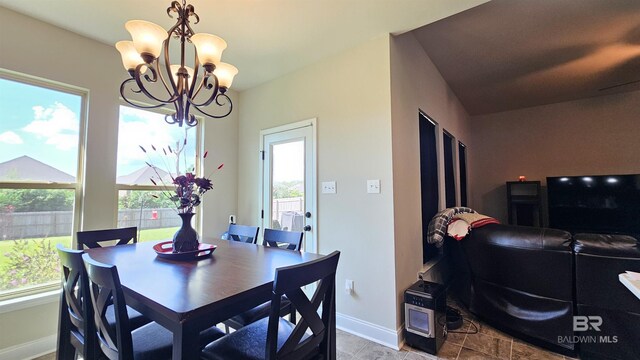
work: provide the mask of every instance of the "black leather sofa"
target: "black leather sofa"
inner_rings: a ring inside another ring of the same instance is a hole
[[[619,282],[618,275],[628,270],[640,272],[640,245],[636,239],[631,236],[587,234],[575,234],[574,244],[576,275],[575,279],[577,314],[584,316],[600,316],[603,320],[598,332],[594,329],[579,333],[581,336],[596,337],[598,342],[583,341],[580,345],[580,356],[584,359],[640,359],[640,300]]]
[[[635,238],[626,236],[578,234],[573,237],[568,232],[552,229],[491,224],[474,230],[462,241],[446,238],[445,253],[449,255],[454,279],[450,288],[469,310],[490,325],[530,342],[567,355],[580,354],[581,358],[622,359],[640,359],[640,301],[618,281],[618,274],[628,270],[640,272],[640,246]],[[601,316],[603,321],[599,331],[574,332],[574,316]],[[603,334],[613,341],[613,336],[617,336],[617,343],[601,342]],[[596,335],[596,341],[589,343],[585,341],[591,337]]]

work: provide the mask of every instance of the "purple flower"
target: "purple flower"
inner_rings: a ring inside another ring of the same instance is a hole
[[[206,178],[195,178],[194,182],[203,192],[206,191],[211,190],[213,186],[211,180]]]
[[[13,286],[17,286],[18,285],[18,281],[14,279],[15,280],[13,280],[9,283]]]
[[[188,183],[187,177],[183,175],[180,175],[175,178],[173,182],[175,185],[186,186]]]
[[[21,280],[21,284],[26,284],[27,283],[27,279],[26,278],[22,278]]]

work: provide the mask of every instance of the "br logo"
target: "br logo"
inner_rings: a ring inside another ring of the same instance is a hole
[[[577,332],[586,331],[592,329],[599,332],[601,326],[603,322],[602,318],[599,316],[573,316],[573,330]]]

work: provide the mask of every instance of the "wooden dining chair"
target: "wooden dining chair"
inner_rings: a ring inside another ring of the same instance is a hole
[[[85,359],[95,359],[100,353],[97,341],[95,327],[93,320],[93,308],[89,299],[89,286],[86,271],[82,258],[84,251],[67,249],[61,243],[57,247],[62,269],[62,292],[60,305],[59,320],[58,359],[75,359],[76,355],[81,355]],[[146,317],[128,306],[127,311],[131,328],[138,328],[150,322]],[[106,313],[107,322],[111,329],[115,327],[116,320],[114,306],[108,306]]]
[[[83,254],[82,258],[86,267],[91,301],[94,309],[94,322],[99,346],[105,356],[111,360],[172,359],[173,334],[159,324],[152,322],[137,329],[133,329],[126,314],[126,305],[124,295],[116,266],[101,263],[92,259],[88,254]],[[202,348],[208,343],[224,336],[224,332],[214,326],[200,332],[200,343]],[[115,327],[109,326],[106,314],[110,304],[114,305],[116,321]]]
[[[233,359],[238,360],[249,359],[253,360],[258,359],[272,360],[281,359],[335,359],[335,286],[335,277],[340,251],[335,251],[329,255],[306,263],[276,269],[272,295],[272,305],[269,317],[244,327],[207,345],[202,352],[202,359],[215,360]],[[296,326],[280,316],[279,307],[282,295],[287,296],[298,310],[301,318]],[[310,300],[303,291],[301,287],[318,282],[315,292]],[[321,314],[317,314],[321,306]]]
[[[287,231],[271,229],[264,229],[263,240],[263,245],[265,246],[283,248],[283,249],[299,251],[301,250],[301,245],[303,237],[303,232]]]
[[[93,321],[93,309],[85,294],[89,294],[88,282],[86,280],[86,274],[82,259],[83,251],[66,249],[59,243],[57,247],[62,269],[62,292],[61,297],[58,329],[57,360],[77,359],[78,354],[85,359],[97,359],[97,343]]]
[[[107,243],[111,246],[125,245],[131,243],[137,243],[137,227],[129,227],[125,228],[120,228],[99,230],[83,231],[77,232],[77,250],[83,250],[89,248],[97,248],[105,246]],[[137,328],[150,322],[150,320],[132,308],[128,307],[128,311],[130,322],[133,328]],[[107,318],[111,324],[115,321],[115,315],[112,307],[108,309]]]
[[[117,242],[113,245],[122,245],[130,243],[137,243],[137,227],[128,227],[126,228],[121,228],[100,230],[84,231],[77,232],[77,250],[83,250],[86,248],[95,248],[102,247],[105,242]]]
[[[270,229],[264,229],[263,246],[274,247],[289,250],[300,251],[303,234],[302,232],[294,232]],[[271,309],[271,302],[266,302],[262,304],[222,322],[228,334],[230,327],[236,330],[261,319],[268,317]],[[280,316],[290,315],[289,319],[292,323],[296,324],[296,312],[288,298],[283,295],[280,305]]]
[[[259,227],[250,226],[244,225],[230,224],[227,233],[227,240],[243,242],[250,243],[256,243],[258,236],[259,231]]]

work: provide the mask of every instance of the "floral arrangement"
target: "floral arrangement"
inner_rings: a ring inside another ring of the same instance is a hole
[[[174,192],[165,191],[161,191],[161,195],[175,203],[178,214],[192,214],[195,208],[201,204],[202,197],[205,193],[213,188],[213,184],[210,179],[211,175],[206,177],[196,177],[193,172],[185,172],[185,174],[177,174],[175,177],[171,172],[166,161],[163,161],[167,171],[163,170],[152,164],[149,155],[144,147],[140,145],[140,149],[147,155],[149,160],[146,163],[154,172],[157,177],[157,182],[153,177],[149,179],[154,185],[158,185],[158,181],[165,187],[172,185],[174,186]],[[169,145],[167,148],[161,148],[165,156],[174,155],[178,158],[182,149],[178,148],[175,152]],[[220,164],[215,171],[220,171],[225,164]],[[158,152],[158,150],[154,145],[150,145],[154,152]],[[207,157],[208,152],[204,152],[203,159]],[[158,195],[153,194],[152,197],[159,198]],[[161,175],[161,172],[166,173],[166,175]],[[186,137],[183,145],[186,145]]]

